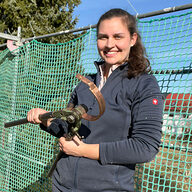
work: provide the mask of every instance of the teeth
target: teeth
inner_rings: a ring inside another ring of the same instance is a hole
[[[107,54],[115,54],[117,52],[107,52]]]

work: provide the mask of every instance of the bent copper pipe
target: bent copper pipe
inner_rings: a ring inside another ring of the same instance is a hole
[[[83,82],[89,86],[89,89],[96,98],[99,106],[99,111],[100,111],[98,115],[96,116],[90,115],[86,113],[82,115],[82,118],[89,121],[94,121],[100,118],[103,114],[105,110],[105,102],[103,96],[95,84],[91,81],[83,76],[79,74],[77,74],[76,77]]]

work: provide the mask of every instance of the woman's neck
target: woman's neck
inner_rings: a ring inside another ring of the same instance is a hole
[[[107,79],[116,68],[120,66],[118,65],[111,65],[104,63],[102,68],[104,77]]]

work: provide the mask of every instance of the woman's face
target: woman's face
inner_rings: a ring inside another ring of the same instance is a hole
[[[122,18],[118,17],[114,17],[114,18],[104,20],[100,23],[98,31],[97,41],[97,45],[98,51],[103,60],[105,61],[107,65],[120,65],[124,63],[129,57],[130,49],[136,42],[137,38],[137,34],[135,33],[131,36],[126,24],[123,22]]]

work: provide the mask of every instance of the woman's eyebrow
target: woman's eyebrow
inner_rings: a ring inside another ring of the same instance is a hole
[[[113,34],[115,35],[124,35],[124,33],[120,33],[122,32],[118,33]]]
[[[109,37],[107,36],[109,35],[100,33],[99,32],[98,37]]]
[[[101,37],[105,36],[109,36],[107,34],[103,33],[99,33],[98,36],[103,36]],[[120,32],[119,33],[115,33],[112,35],[123,35],[125,34]]]

